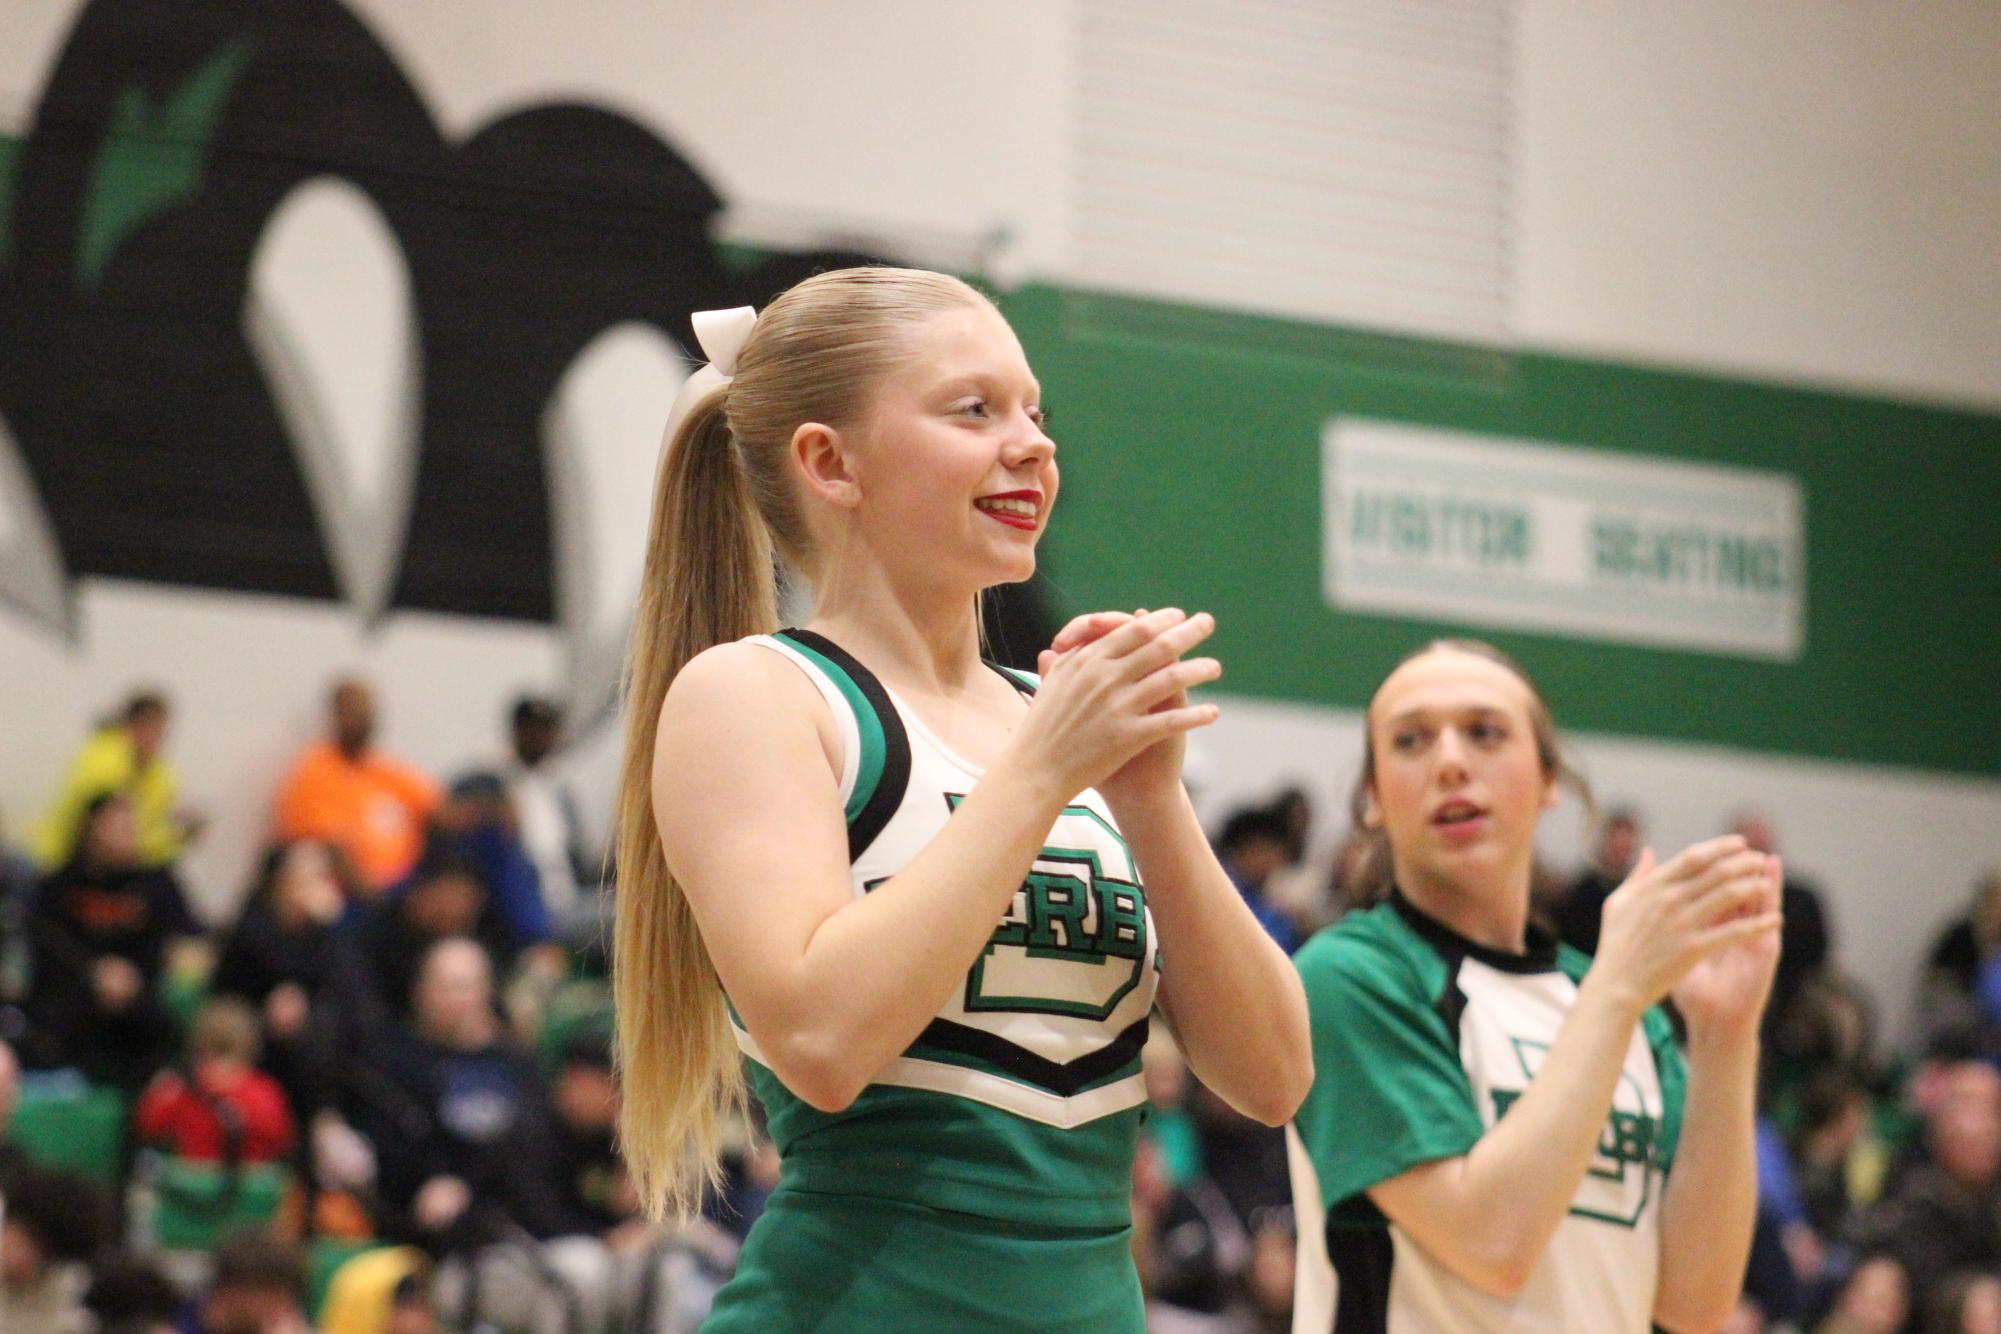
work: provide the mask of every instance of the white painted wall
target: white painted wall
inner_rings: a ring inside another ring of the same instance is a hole
[[[1988,0],[1643,0],[1634,4],[1516,0],[1513,331],[1521,345],[1985,405],[2001,399],[2001,123],[1990,102],[2001,73],[2001,9]],[[740,228],[778,240],[821,215],[944,254],[998,227],[1017,237],[1009,265],[1059,280],[1070,270],[1074,176],[1067,172],[1076,0],[1036,0],[997,11],[970,1],[801,6],[769,0],[729,7],[619,0],[579,23],[546,8],[507,11],[427,0],[353,0],[411,69],[454,133],[530,97],[595,92],[667,133],[740,202]]]
[[[730,226],[780,242],[820,218],[881,237],[909,236],[921,250],[952,252],[999,228],[1015,234],[1021,261],[1041,272],[1059,271],[1067,232],[1065,154],[1070,5],[1064,0],[1022,0],[999,10],[978,0],[881,0],[862,4],[806,5],[774,0],[719,5],[691,0],[605,0],[584,11],[549,5],[496,6],[440,0],[350,0],[410,73],[448,133],[459,137],[522,103],[566,97],[602,101],[652,127],[689,156],[742,216]]]
[[[1643,0],[1580,4],[1572,0],[1519,0],[1516,332],[1525,345],[1992,406],[2001,403],[2001,116],[1994,114],[1994,89],[2001,84],[2001,7],[1988,0]]]

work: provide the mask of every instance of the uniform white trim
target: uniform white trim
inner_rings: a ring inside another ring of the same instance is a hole
[[[1061,1129],[1069,1129],[1140,1104],[1147,1098],[1141,1073],[1067,1097],[961,1066],[904,1057],[893,1060],[873,1082],[952,1094],[964,1097]]]
[[[852,708],[838,686],[810,659],[782,639],[768,635],[754,635],[743,641],[774,650],[794,663],[812,683],[828,704],[841,736],[842,756],[839,794],[844,807],[858,782],[861,749],[858,725]]]
[[[1337,1308],[1338,1280],[1327,1251],[1325,1232],[1326,1215],[1316,1171],[1295,1124],[1289,1122],[1285,1128],[1288,1164],[1294,1200],[1296,1237],[1296,1267],[1293,1334],[1324,1334],[1333,1328]]]

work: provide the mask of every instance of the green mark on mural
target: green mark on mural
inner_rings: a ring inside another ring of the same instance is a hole
[[[22,144],[18,138],[0,133],[0,269],[5,269],[11,256],[12,216],[12,202],[15,180],[15,171]]]
[[[119,96],[89,187],[78,246],[78,276],[83,287],[95,287],[122,242],[149,219],[193,196],[200,186],[209,142],[229,92],[250,56],[250,42],[242,38],[222,46],[157,108],[138,86],[128,86]]]

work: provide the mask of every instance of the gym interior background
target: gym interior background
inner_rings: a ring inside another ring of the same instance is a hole
[[[1675,848],[1756,805],[1828,898],[1842,956],[1902,1032],[1922,951],[2001,850],[2001,203],[2001,19],[1990,2],[1470,0],[1202,5],[1192,0],[475,4],[446,0],[9,0],[0,26],[0,812],[18,833],[89,725],[140,682],[169,692],[185,793],[216,820],[185,866],[199,908],[223,920],[244,887],[283,763],[319,726],[327,682],[356,671],[379,685],[387,744],[441,773],[501,749],[506,703],[524,687],[555,693],[585,725],[567,760],[589,791],[610,792],[617,677],[664,410],[690,365],[689,309],[758,301],[811,270],[867,256],[957,270],[998,295],[1046,386],[1064,463],[1064,499],[1016,631],[1090,607],[1177,604],[1216,612],[1225,720],[1201,741],[1191,776],[1209,814],[1297,782],[1319,799],[1323,847],[1339,834],[1368,691],[1403,651],[1442,633],[1491,638],[1539,675],[1602,797],[1638,804],[1655,843]],[[1584,839],[1574,812],[1549,824],[1549,858],[1572,866]]]

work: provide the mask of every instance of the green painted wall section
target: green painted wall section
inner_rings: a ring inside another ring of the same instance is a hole
[[[0,269],[4,269],[10,259],[12,238],[11,221],[16,166],[23,142],[17,137],[0,133]]]
[[[1176,604],[1215,611],[1229,692],[1357,709],[1401,654],[1436,634],[1470,633],[1497,643],[1530,666],[1567,727],[1812,756],[2001,776],[2001,416],[1541,355],[1509,354],[1033,286],[1006,301],[1054,412],[1064,483],[1044,565],[1058,610]],[[1321,596],[1320,437],[1325,420],[1343,412],[1655,456],[1780,470],[1798,476],[1805,494],[1808,595],[1804,652],[1788,664],[1336,611]]]

